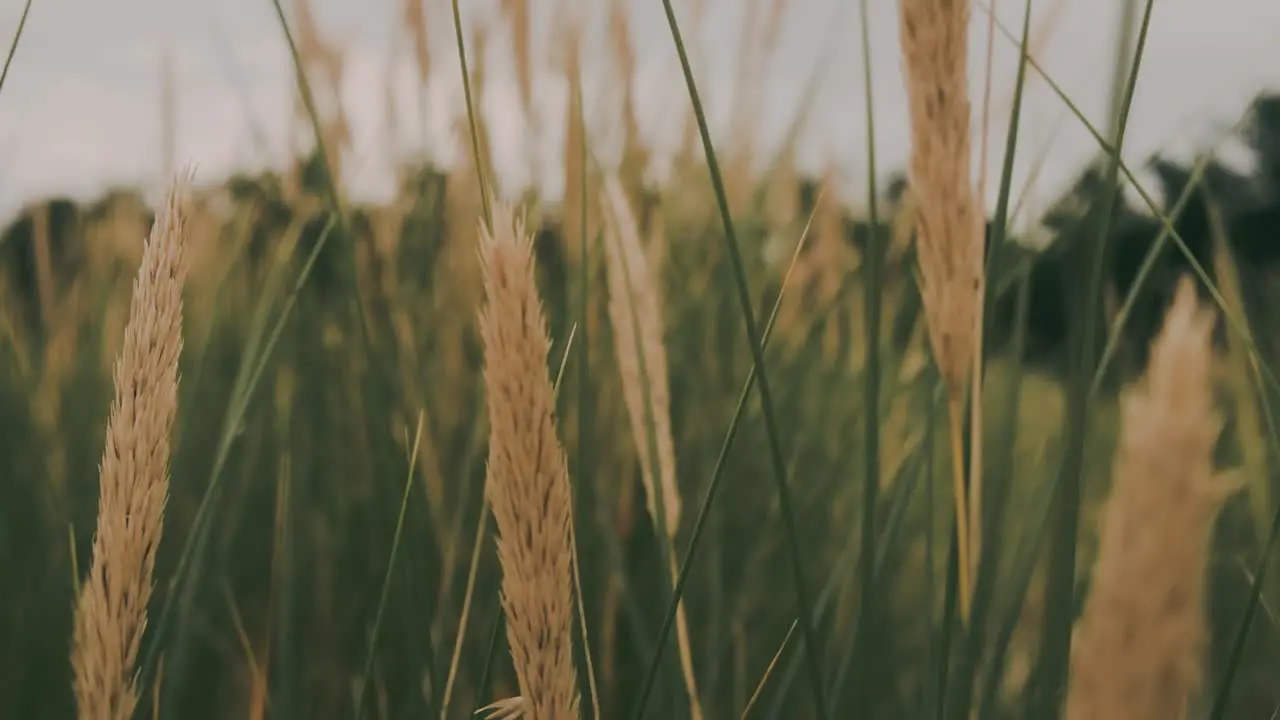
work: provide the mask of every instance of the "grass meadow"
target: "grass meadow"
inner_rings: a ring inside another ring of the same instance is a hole
[[[563,128],[564,201],[504,196],[496,185],[482,112],[485,42],[511,42],[523,94],[546,63],[530,55],[528,0],[504,0],[502,25],[464,28],[454,4],[406,2],[405,27],[426,77],[429,54],[459,54],[467,100],[456,108],[460,164],[405,163],[391,203],[355,204],[336,180],[347,132],[341,113],[314,100],[341,70],[341,49],[327,44],[301,4],[275,8],[298,69],[297,122],[314,146],[284,171],[218,179],[179,172],[160,206],[123,187],[89,204],[54,198],[28,205],[0,237],[0,717],[99,720],[524,717],[530,719],[1068,718],[1268,720],[1278,707],[1280,581],[1268,566],[1280,528],[1277,339],[1270,327],[1280,195],[1280,100],[1261,98],[1243,130],[1261,160],[1255,177],[1234,176],[1207,153],[1191,167],[1165,166],[1160,187],[1146,187],[1119,157],[1154,0],[1124,0],[1128,32],[1116,50],[1114,122],[1095,128],[1097,156],[1081,158],[1082,182],[1052,209],[1035,216],[1010,178],[1019,138],[989,136],[988,125],[1015,127],[1026,83],[1053,83],[1034,63],[1032,1],[1024,27],[1004,28],[968,0],[898,0],[913,147],[902,185],[877,186],[872,124],[866,202],[843,207],[832,177],[802,177],[790,159],[797,133],[772,152],[710,134],[683,44],[693,17],[686,4],[660,0],[685,73],[669,79],[687,90],[687,139],[663,185],[645,181],[649,152],[635,127],[627,14],[612,3],[610,52],[624,104],[621,159],[602,164],[584,110],[578,21],[563,6],[556,19],[568,96]],[[968,71],[968,43],[1022,46],[1013,102],[990,104]],[[785,0],[751,0],[759,19],[743,53],[766,58]],[[970,167],[971,146],[991,142],[1006,148],[1003,166]],[[426,22],[455,24],[456,46],[427,48]],[[984,187],[1000,188],[997,212],[984,219]]]

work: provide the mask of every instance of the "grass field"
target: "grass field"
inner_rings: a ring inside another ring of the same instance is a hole
[[[1024,249],[1017,237],[1043,230],[1003,167],[969,168],[969,145],[985,137],[984,111],[1019,113],[1021,91],[1008,109],[988,108],[966,77],[968,15],[988,17],[979,4],[900,0],[913,146],[905,195],[876,187],[874,128],[868,138],[871,194],[857,211],[842,207],[832,180],[798,177],[785,146],[763,163],[746,143],[712,144],[691,72],[688,140],[664,186],[644,182],[647,157],[628,104],[620,162],[598,163],[584,118],[577,25],[561,17],[567,95],[563,202],[503,197],[495,187],[485,125],[471,103],[486,79],[474,59],[496,35],[456,31],[464,68],[468,102],[457,107],[461,164],[404,166],[393,203],[353,204],[338,182],[345,122],[312,101],[339,56],[297,12],[276,6],[300,72],[298,122],[319,142],[284,172],[177,182],[167,205],[153,209],[127,189],[87,206],[59,199],[30,205],[0,236],[0,718],[463,718],[492,703],[535,720],[595,718],[1268,718],[1279,703],[1280,640],[1272,610],[1280,584],[1266,569],[1280,522],[1273,339],[1266,333],[1267,268],[1233,260],[1237,222],[1192,235],[1175,201],[1154,188],[1117,192],[1135,179],[1118,155],[1153,2],[1127,1],[1133,38],[1117,50],[1115,127],[1098,129],[1097,185],[1043,253]],[[1114,245],[1137,216],[1152,228],[1151,267],[1118,284]],[[503,2],[521,83],[529,84],[528,2]],[[1046,271],[1067,291],[1067,324],[1052,330],[1035,288]],[[612,19],[619,86],[628,90],[626,13]],[[979,185],[1001,187],[984,257]],[[425,18],[411,1],[405,25],[425,57]],[[673,42],[682,52],[685,10],[665,5]],[[1028,43],[1032,22],[1006,36],[992,24],[994,42]],[[1041,82],[1030,48],[1016,83]],[[767,53],[771,19],[743,52]],[[1016,135],[985,139],[1022,154]],[[1206,199],[1207,218],[1234,213]],[[1212,282],[1178,286],[1182,272]]]

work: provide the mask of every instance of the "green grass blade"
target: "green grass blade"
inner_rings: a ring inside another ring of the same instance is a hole
[[[589,393],[589,344],[588,323],[590,303],[590,276],[588,192],[588,147],[585,115],[582,93],[578,92],[574,108],[580,129],[579,145],[580,161],[578,170],[580,175],[579,218],[579,291],[578,325],[582,338],[578,345],[577,389],[578,409],[578,431],[575,466],[577,478],[575,498],[576,518],[584,518],[591,503],[591,482],[588,469],[590,443],[587,430],[590,426],[591,401]],[[580,578],[581,556],[576,541],[579,529],[575,524],[575,577],[579,577],[576,592],[578,602],[580,630],[592,707],[592,720],[600,720],[599,693],[591,651]],[[575,63],[578,73],[577,82],[581,85],[581,63]],[[576,45],[574,52],[579,52]]]
[[[0,70],[0,90],[2,90],[6,80],[29,14],[33,0],[26,0],[24,7],[22,12],[2,70]]]
[[[1077,541],[1080,521],[1082,479],[1090,403],[1089,389],[1096,364],[1096,329],[1099,318],[1108,239],[1115,208],[1120,195],[1120,168],[1123,146],[1135,89],[1149,29],[1154,0],[1147,0],[1127,83],[1116,120],[1115,143],[1108,166],[1098,230],[1091,247],[1086,246],[1075,260],[1080,285],[1075,303],[1085,312],[1073,345],[1074,355],[1067,405],[1066,451],[1061,468],[1062,480],[1058,487],[1049,569],[1046,615],[1040,658],[1041,680],[1033,702],[1034,714],[1045,717],[1055,713],[1061,702],[1061,692],[1066,683],[1075,610]]]
[[[1106,344],[1091,384],[1090,393],[1096,395],[1104,380],[1109,366],[1118,350],[1124,329],[1136,303],[1139,292],[1143,288],[1159,257],[1170,237],[1170,230],[1168,226],[1161,229],[1139,268],[1134,280],[1112,324]],[[1186,186],[1168,213],[1169,217],[1175,220],[1180,216],[1191,197],[1197,189],[1203,175],[1210,163],[1212,156],[1212,152],[1200,156],[1193,166]]]
[[[246,354],[242,360],[224,421],[209,479],[193,519],[190,533],[183,546],[147,651],[140,667],[140,676],[148,679],[155,670],[163,639],[175,609],[180,617],[187,617],[193,604],[211,530],[213,504],[220,490],[223,473],[232,447],[242,431],[242,424],[260,381],[299,296],[334,228],[335,218],[331,216],[307,258],[283,307],[260,352]],[[187,629],[184,624],[174,650],[169,655],[170,668],[178,664],[183,656]],[[250,348],[256,348],[264,331],[267,305],[259,305],[263,325],[255,324],[255,330],[248,344]],[[166,691],[176,696],[180,675],[166,683]]]
[[[1247,603],[1232,641],[1231,649],[1227,659],[1227,663],[1214,695],[1214,701],[1209,720],[1226,720],[1227,705],[1234,682],[1239,670],[1252,621],[1261,603],[1262,589],[1271,564],[1271,559],[1280,536],[1280,508],[1277,508],[1272,521],[1267,540],[1257,564]]]
[[[707,122],[671,0],[661,0],[680,61],[699,130],[724,229],[725,242],[732,264],[741,309],[758,381],[758,391],[764,420],[778,496],[790,557],[801,631],[810,670],[810,680],[816,714],[823,720],[827,719],[827,705],[823,688],[822,654],[812,627],[811,605],[804,579],[803,554],[800,548],[787,480],[786,462],[779,435],[763,352],[761,333],[754,316],[751,292],[747,283],[745,267],[737,239],[720,168],[716,159]]]
[[[910,454],[899,467],[890,482],[882,542],[878,543],[874,566],[874,581],[878,587],[890,581],[889,549],[896,546],[908,530],[906,510],[917,486],[925,483],[926,503],[929,499],[933,457],[931,447],[933,426],[937,420],[938,400],[941,396],[942,386],[934,381],[933,398],[923,420],[925,431],[919,448]],[[836,569],[828,578],[815,603],[814,610],[815,622],[824,622],[838,599],[839,591],[858,562],[855,556],[861,532],[850,531],[845,546],[837,556]],[[788,693],[803,660],[793,657],[783,678],[769,716],[773,720],[787,716],[786,702]],[[847,672],[851,665],[851,654],[846,653],[836,677],[829,685],[836,688],[841,684],[840,675]],[[930,523],[926,521],[925,534],[930,534]]]
[[[408,501],[412,486],[422,435],[423,415],[420,411],[407,472],[391,548],[382,585],[365,661],[359,680],[353,717],[357,720],[362,718],[363,703],[366,695],[379,635],[390,587],[392,575],[402,536]]]
[[[798,621],[793,620],[789,627],[787,632],[748,701],[740,717],[743,720],[748,718],[767,682],[772,675],[773,671],[786,648],[794,632]]]
[[[708,485],[690,536],[689,544],[679,570],[657,639],[657,645],[644,679],[634,716],[638,720],[643,716],[656,679],[662,652],[666,644],[676,617],[678,606],[688,579],[693,559],[706,528],[706,522],[724,475],[729,455],[735,440],[757,377],[756,366],[749,370],[741,390],[736,407],[727,430]],[[762,337],[762,342],[767,345],[788,287],[792,272],[807,240],[814,217],[812,212],[793,253]]]
[[[868,11],[868,0],[860,0],[860,28],[865,92],[864,107],[867,126],[866,138],[869,222],[870,226],[865,252],[863,285],[866,335],[865,339],[864,392],[864,456],[861,524],[860,593],[850,655],[853,666],[870,667],[870,655],[878,640],[879,619],[874,560],[877,554],[877,530],[876,523],[880,478],[880,437],[881,331],[884,248],[879,217],[874,112],[874,96]],[[855,712],[863,712],[874,690],[873,673],[860,672],[855,674],[849,694]],[[845,686],[843,667],[832,690],[829,717],[839,717]]]
[[[488,184],[484,178],[484,167],[480,145],[479,122],[474,104],[460,9],[459,0],[452,0],[452,10],[457,52],[459,57],[463,88],[471,139],[474,166],[480,185],[480,194],[485,222],[492,225],[492,208]]]
[[[969,625],[962,635],[962,653],[954,687],[955,694],[950,709],[953,717],[967,718],[970,710],[975,674],[980,667],[987,627],[988,612],[994,592],[1002,546],[1003,517],[1008,488],[1008,463],[1001,463],[993,472],[987,467],[992,482],[983,481],[980,489],[983,494],[981,506],[986,511],[974,531],[981,534],[980,551]],[[1026,60],[1031,26],[1032,4],[1027,0],[1024,10],[1020,57],[1005,149],[997,205],[987,252],[985,277],[992,277],[1008,235],[1009,213],[1014,161],[1016,152],[1027,66]],[[1008,432],[998,445],[1012,453],[1017,427],[1016,416],[1018,394],[1016,390],[1010,394],[1013,404],[1006,427]],[[994,295],[989,282],[985,291],[983,326],[985,336],[990,334],[994,318]],[[1021,349],[1015,339],[1013,355],[1017,364],[1021,359]],[[981,428],[974,428],[973,443],[982,443]],[[1015,368],[1013,375],[1016,389],[1020,368]]]
[[[1073,102],[1062,88],[1037,62],[1034,58],[1026,55],[1027,62],[1052,91],[1090,134],[1103,153],[1116,159],[1121,173],[1168,235],[1188,263],[1194,273],[1207,290],[1232,331],[1239,335],[1248,348],[1251,356],[1258,365],[1263,378],[1268,386],[1280,392],[1280,381],[1270,367],[1262,360],[1259,352],[1246,330],[1247,324],[1233,313],[1203,266],[1194,255],[1174,226],[1171,217],[1164,212],[1154,198],[1096,127]],[[997,19],[996,26],[1006,38],[1016,43],[1018,39]],[[978,4],[989,9],[982,1],[978,0]]]
[[[309,119],[311,123],[321,161],[324,168],[326,199],[338,220],[338,231],[345,239],[350,237],[351,224],[339,188],[339,180],[334,173],[334,167],[331,163],[331,149],[326,146],[325,135],[306,73],[294,38],[280,0],[271,0],[289,48],[295,72],[296,81]]]
[[[1258,609],[1262,603],[1262,595],[1271,564],[1271,559],[1280,538],[1280,506],[1277,506],[1272,518],[1270,529],[1265,543],[1252,573],[1250,593],[1232,642],[1225,667],[1215,692],[1210,720],[1224,720],[1230,693],[1242,659],[1250,627]],[[1280,435],[1268,394],[1263,392],[1260,406],[1268,431],[1269,449],[1272,456],[1280,456]],[[1256,363],[1252,366],[1256,372],[1258,367]]]

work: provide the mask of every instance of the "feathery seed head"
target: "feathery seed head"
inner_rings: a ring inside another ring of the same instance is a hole
[[[161,537],[169,484],[170,434],[177,410],[178,364],[182,348],[182,292],[187,270],[185,259],[190,172],[175,179],[145,246],[135,281],[124,338],[114,369],[115,396],[108,421],[105,450],[100,467],[100,496],[90,569],[74,608],[72,663],[78,716],[86,720],[130,720],[136,705],[135,665],[146,624],[157,547]]]
[[[492,227],[480,226],[480,254],[486,302],[480,317],[490,431],[486,492],[497,525],[499,558],[502,568],[502,601],[507,620],[508,640],[524,707],[530,720],[570,720],[577,717],[579,698],[572,655],[571,498],[567,462],[556,432],[554,393],[547,366],[550,342],[536,285],[531,237],[511,207],[495,202]]]
[[[908,174],[916,207],[917,245],[926,322],[935,357],[953,398],[962,395],[968,369],[974,355],[979,294],[982,288],[984,247],[981,229],[982,218],[970,172],[970,108],[967,77],[967,38],[970,10],[968,0],[900,0],[900,31],[908,94],[912,144]]]
[[[665,351],[658,289],[640,240],[637,223],[617,175],[609,175],[604,184],[604,215],[606,222],[605,259],[609,296],[609,312],[628,414],[640,461],[648,511],[656,526],[659,490],[667,535],[674,537],[679,525],[681,506],[676,474],[674,443],[670,422],[669,378]],[[650,424],[659,467],[654,468],[650,439]]]
[[[1194,284],[1184,278],[1153,348],[1149,365],[1141,384],[1127,391],[1122,401],[1122,427],[1111,492],[1101,520],[1099,549],[1091,591],[1076,629],[1066,716],[1070,720],[1173,720],[1186,717],[1188,703],[1200,687],[1206,635],[1203,587],[1213,523],[1232,485],[1214,476],[1212,454],[1221,426],[1212,404],[1210,338],[1214,316],[1199,307]]]

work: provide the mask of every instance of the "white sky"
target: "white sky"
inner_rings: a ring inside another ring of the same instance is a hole
[[[177,161],[195,161],[200,180],[214,182],[234,168],[278,166],[286,155],[291,76],[286,48],[270,0],[36,0],[0,103],[0,215],[37,196],[53,193],[89,196],[113,181],[155,186],[161,177],[160,68],[168,56],[178,87]],[[1280,87],[1280,3],[1275,0],[1158,0],[1133,110],[1125,155],[1134,163],[1160,148],[1184,158],[1235,121],[1258,90]],[[320,29],[348,51],[345,98],[356,142],[345,179],[356,196],[377,197],[390,187],[385,159],[393,147],[411,149],[447,130],[461,97],[448,0],[426,0],[435,60],[426,120],[418,117],[417,89],[408,46],[398,35],[401,0],[312,0]],[[808,79],[823,60],[820,92],[801,149],[801,165],[812,170],[832,162],[846,180],[843,193],[855,199],[864,195],[865,127],[857,0],[791,0],[777,49],[760,83],[766,100],[756,119],[762,137],[775,137],[791,120]],[[1095,124],[1104,116],[1114,52],[1118,0],[1033,0],[1035,21],[1056,17],[1036,57]],[[659,145],[669,144],[688,102],[659,0],[631,0],[639,65],[639,104],[645,129]],[[1048,152],[1035,197],[1045,203],[1096,149],[1088,134],[1044,85],[1035,81],[1027,98],[1016,186],[1040,153]],[[509,65],[509,43],[494,35],[487,109],[504,180],[516,185],[530,178],[527,144],[537,145],[549,194],[558,194],[556,132],[544,143],[532,143],[520,113]],[[906,156],[905,104],[898,55],[896,2],[871,0],[872,65],[881,174],[901,167]],[[725,127],[731,111],[728,80],[739,57],[735,44],[747,0],[702,0],[709,7],[696,67],[716,125]],[[1016,64],[1016,46],[997,34],[994,103],[997,135],[1002,135]],[[548,63],[534,90],[552,128],[562,120],[565,88]],[[550,56],[551,0],[535,0],[535,51]],[[985,44],[986,14],[975,4],[972,69],[977,90]],[[6,49],[24,2],[0,0],[0,42]],[[997,0],[1001,22],[1016,33],[1020,27],[1023,0]],[[392,145],[387,128],[387,82],[393,87],[402,136]],[[498,0],[461,0],[469,19],[490,17]],[[603,78],[588,85],[588,103],[615,86]],[[597,32],[593,58],[604,59],[605,35]],[[601,131],[612,124],[595,110]],[[995,164],[1002,149],[998,141],[990,152]],[[603,6],[604,0],[567,0]],[[257,126],[267,147],[254,140]]]

